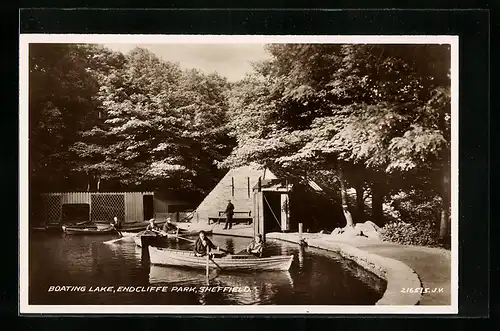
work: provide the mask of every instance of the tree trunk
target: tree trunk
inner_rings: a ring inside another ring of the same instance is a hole
[[[355,186],[356,194],[356,198],[357,218],[355,222],[360,223],[364,222],[364,192],[363,185],[362,181],[356,181]]]
[[[98,177],[96,186],[97,192],[99,192],[100,188],[101,178],[99,178]]]
[[[349,227],[354,227],[354,225],[352,215],[349,210],[348,200],[345,183],[343,173],[342,165],[339,162],[338,169],[338,175],[341,188],[341,193],[342,205],[343,213],[345,217],[346,221],[346,226]]]
[[[383,208],[383,201],[384,195],[380,183],[376,182],[372,184],[372,221],[376,224],[381,227],[384,225]]]
[[[450,234],[449,214],[450,200],[449,192],[450,190],[449,186],[450,182],[448,175],[443,175],[443,187],[441,196],[442,198],[442,206],[440,219],[439,238],[444,239],[451,235]]]

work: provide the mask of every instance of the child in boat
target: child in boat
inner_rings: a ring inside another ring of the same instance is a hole
[[[247,248],[247,253],[251,254],[258,257],[262,257],[263,247],[264,249],[263,244],[264,246],[261,233],[255,236],[256,237],[252,241]]]
[[[213,249],[221,250],[220,249],[220,248],[214,245],[209,238],[207,238],[205,233],[202,229],[202,231],[200,231],[199,236],[196,241],[194,245],[194,252],[195,256],[205,256],[207,253],[207,246],[208,248],[208,252],[209,252]]]

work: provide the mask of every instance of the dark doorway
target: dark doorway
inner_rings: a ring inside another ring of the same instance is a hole
[[[275,232],[281,232],[281,194],[278,192],[263,192],[263,205],[264,227],[264,233]]]
[[[73,224],[87,222],[89,221],[89,216],[90,208],[89,204],[62,204],[62,223],[75,223]]]
[[[143,198],[143,210],[144,220],[148,220],[154,217],[154,202],[153,195],[144,195]]]

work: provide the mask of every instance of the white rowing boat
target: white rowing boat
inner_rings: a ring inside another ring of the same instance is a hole
[[[289,270],[294,259],[294,255],[277,256],[258,258],[252,256],[228,255],[220,257],[214,257],[211,259],[210,266],[215,267],[220,270],[243,270],[266,271],[285,271]],[[206,268],[207,264],[207,258],[195,256],[193,252],[189,251],[155,247],[149,245],[149,255],[151,264],[156,265],[162,265],[177,266],[195,268]]]

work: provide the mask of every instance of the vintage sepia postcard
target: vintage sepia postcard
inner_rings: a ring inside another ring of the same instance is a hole
[[[458,302],[458,36],[280,36],[20,34],[20,227],[20,313],[81,314],[387,314],[457,314]]]

